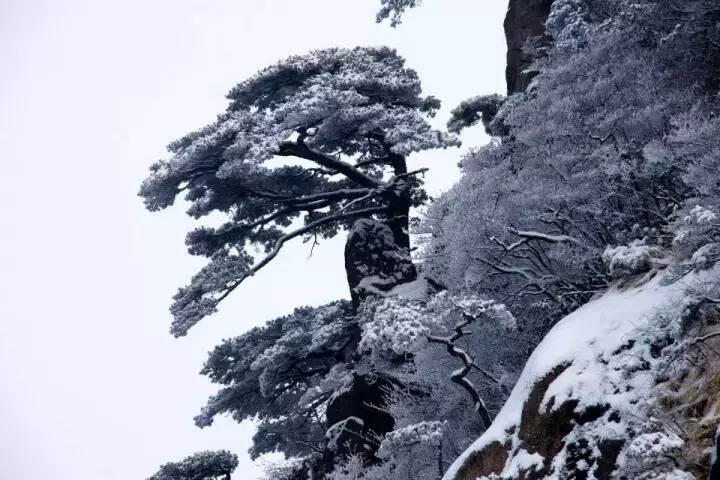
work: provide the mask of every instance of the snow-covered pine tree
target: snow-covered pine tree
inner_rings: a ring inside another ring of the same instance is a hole
[[[237,421],[256,417],[260,422],[251,453],[254,457],[274,450],[302,460],[300,472],[331,469],[337,449],[328,448],[327,428],[360,418],[360,426],[336,429],[335,440],[339,448],[377,449],[372,440],[392,428],[392,417],[371,410],[365,404],[382,405],[389,380],[379,375],[357,374],[352,367],[360,331],[354,311],[365,292],[415,278],[416,273],[409,256],[408,216],[410,208],[426,201],[419,170],[409,171],[405,157],[414,152],[460,144],[454,136],[432,129],[427,120],[439,107],[438,99],[422,96],[418,76],[389,48],[326,49],[286,59],[234,87],[228,95],[230,106],[214,123],[169,145],[172,156],[153,165],[139,192],[150,211],[169,208],[181,194],[190,202],[189,215],[197,219],[216,212],[229,218],[220,228],[198,228],[185,239],[191,254],[206,256],[211,260],[174,298],[172,333],[180,337],[204,317],[214,312],[218,304],[245,280],[272,260],[288,240],[330,238],[344,228],[351,229],[344,258],[354,304],[339,301],[319,308],[303,308],[222,344],[212,352],[203,372],[223,387],[195,420],[199,427],[210,425],[215,415],[230,412]],[[266,255],[257,260],[252,254],[260,246]],[[162,471],[171,471],[175,464],[167,464]]]
[[[157,473],[147,479],[149,480],[229,480],[233,471],[235,470],[238,464],[238,459],[236,455],[222,449],[221,451],[211,451],[199,452],[188,457],[178,462],[170,462],[162,466]]]
[[[401,251],[409,248],[407,229],[409,209],[427,199],[418,176],[424,170],[408,171],[405,157],[414,152],[459,144],[457,138],[431,128],[427,120],[439,107],[438,99],[422,96],[418,73],[405,67],[404,59],[390,48],[322,49],[303,56],[294,56],[265,69],[235,87],[228,93],[229,107],[213,123],[170,144],[171,158],[155,163],[139,192],[151,212],[169,207],[180,194],[191,203],[188,214],[196,219],[217,211],[228,216],[228,222],[218,228],[199,228],[189,233],[186,240],[191,254],[209,257],[211,262],[174,296],[172,334],[182,336],[202,318],[215,312],[218,304],[236,288],[274,258],[286,242],[294,238],[329,238],[359,219],[373,219],[388,227]],[[261,246],[267,255],[257,261],[251,253],[251,247]]]
[[[211,352],[202,372],[223,387],[209,401],[195,421],[199,427],[210,426],[217,415],[229,414],[238,422],[254,418],[259,424],[250,453],[253,459],[268,452],[281,451],[288,457],[303,458],[324,448],[327,426],[326,420],[330,398],[344,385],[351,381],[351,373],[346,364],[354,354],[353,334],[357,329],[350,302],[340,301],[323,306],[297,308],[292,314],[271,320],[264,327],[257,327],[236,338],[226,340]]]

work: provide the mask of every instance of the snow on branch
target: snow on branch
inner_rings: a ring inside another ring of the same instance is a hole
[[[448,336],[427,336],[428,342],[444,344],[448,352],[452,356],[458,358],[463,362],[463,366],[451,373],[450,379],[465,389],[472,398],[475,410],[482,420],[485,427],[489,427],[492,422],[492,419],[486,406],[475,386],[467,377],[474,365],[472,357],[464,350],[457,347],[455,342],[468,334],[463,329],[475,321],[475,317],[463,312],[463,321],[457,324],[454,329],[454,333]]]
[[[150,480],[230,480],[231,474],[238,466],[238,456],[224,450],[219,451],[206,451],[197,453],[186,458],[178,462],[171,462],[163,465],[157,473],[147,479]]]
[[[521,238],[529,240],[536,240],[551,243],[572,243],[576,245],[583,246],[584,244],[577,239],[571,236],[562,234],[550,234],[533,231],[521,231],[511,227],[508,230]]]
[[[181,288],[174,298],[174,302],[171,308],[174,318],[171,328],[171,333],[177,337],[186,335],[189,329],[204,317],[215,312],[219,303],[232,293],[238,286],[248,278],[254,275],[278,255],[285,243],[295,238],[310,232],[321,226],[345,219],[360,217],[386,212],[386,207],[370,207],[332,215],[326,216],[288,233],[279,238],[270,252],[259,261],[253,264],[249,256],[240,254],[234,255],[225,254],[216,256],[211,260],[210,264],[194,277],[189,287]]]

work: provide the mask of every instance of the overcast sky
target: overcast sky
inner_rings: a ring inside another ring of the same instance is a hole
[[[504,92],[504,41],[502,23],[506,0],[428,0],[397,29],[373,23],[379,0],[0,0],[0,144],[2,159],[0,203],[0,480],[126,480],[147,478],[162,463],[205,449],[228,448],[242,456],[236,479],[257,479],[260,471],[246,456],[253,427],[222,419],[209,429],[196,429],[191,420],[215,387],[197,374],[209,350],[223,338],[239,334],[301,304],[317,305],[347,295],[342,264],[342,238],[326,243],[308,260],[309,246],[292,244],[269,266],[238,289],[219,312],[194,328],[187,337],[177,340],[168,335],[170,296],[204,263],[184,251],[184,235],[194,225],[181,208],[152,214],[145,211],[136,193],[150,163],[164,155],[166,143],[210,121],[225,107],[224,94],[237,82],[287,55],[333,46],[388,45],[395,47],[421,75],[426,93],[442,98],[444,107],[437,121],[444,124],[449,110],[462,99],[479,94]],[[430,189],[436,193],[449,187],[458,176],[456,165],[462,150],[485,140],[478,131],[464,136],[465,147],[416,157],[412,164],[431,166]]]

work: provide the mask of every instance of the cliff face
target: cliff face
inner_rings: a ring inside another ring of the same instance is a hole
[[[527,41],[536,37],[542,38],[544,34],[544,26],[549,14],[551,5],[553,0],[510,0],[508,10],[504,24],[508,48],[507,57],[506,77],[508,90],[508,94],[524,91],[532,79],[532,73],[523,73],[533,61],[532,57],[523,52],[523,47]]]
[[[509,399],[491,426],[448,470],[444,480],[567,480],[626,478],[689,480],[704,476],[697,466],[708,465],[718,414],[717,372],[708,367],[702,372],[696,370],[701,367],[679,368],[678,352],[689,345],[682,332],[688,309],[687,285],[699,285],[717,281],[720,273],[717,269],[687,276],[682,282],[673,282],[665,271],[659,270],[621,282],[600,297],[590,302],[558,323],[533,353]],[[653,476],[639,474],[652,471]]]

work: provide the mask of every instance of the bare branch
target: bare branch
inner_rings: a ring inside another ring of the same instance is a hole
[[[692,339],[690,339],[685,343],[688,345],[693,345],[699,343],[704,342],[712,338],[720,336],[720,331],[716,332],[714,332],[703,336],[701,337],[696,337]]]
[[[280,200],[284,203],[288,203],[292,205],[321,200],[347,200],[356,198],[365,195],[372,190],[364,188],[362,189],[342,189],[329,192],[324,192],[316,194],[299,197],[288,198],[284,200]]]
[[[310,223],[298,229],[288,233],[277,240],[272,251],[259,262],[252,267],[247,273],[227,286],[225,290],[215,301],[216,305],[226,298],[233,291],[245,280],[255,274],[277,256],[285,243],[292,239],[312,231],[317,227],[345,219],[385,212],[386,207],[371,207],[345,213],[327,216]]]
[[[540,232],[530,231],[521,231],[511,227],[507,230],[521,237],[529,240],[532,239],[552,243],[572,243],[581,246],[585,245],[577,239],[571,236],[562,234],[558,235],[548,234]]]
[[[474,385],[467,377],[473,367],[479,368],[475,364],[471,356],[464,350],[457,347],[454,342],[468,334],[462,329],[475,321],[475,317],[463,312],[463,321],[457,324],[452,335],[446,337],[434,336],[427,336],[428,342],[444,344],[449,354],[463,361],[464,366],[452,373],[450,378],[453,382],[458,384],[468,392],[473,400],[476,413],[479,415],[486,428],[492,423],[492,419],[482,398]]]

